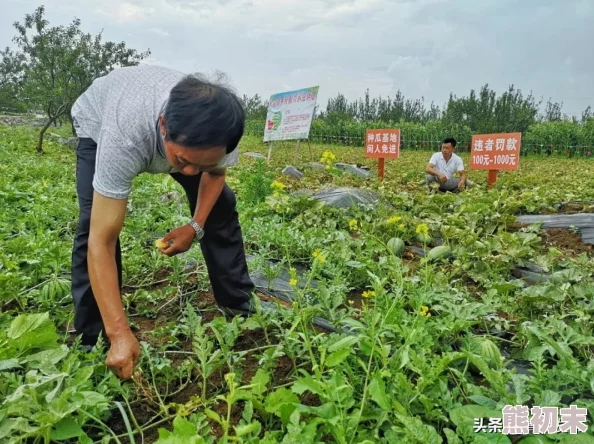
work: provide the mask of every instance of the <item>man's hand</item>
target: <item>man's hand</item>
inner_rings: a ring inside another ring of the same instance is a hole
[[[161,239],[168,244],[168,247],[159,250],[168,256],[173,256],[186,251],[190,249],[196,233],[190,224],[176,228]]]
[[[132,376],[134,369],[140,358],[140,346],[138,341],[132,332],[129,330],[125,332],[110,338],[111,346],[106,359],[105,364],[115,373],[117,377],[124,380],[128,379]]]
[[[433,163],[429,163],[426,169],[426,173],[433,176],[437,177],[441,183],[441,184],[445,184],[447,181],[447,176],[442,173],[438,172],[435,168],[435,166]]]
[[[458,189],[463,190],[465,187],[465,180],[460,180],[458,185]]]

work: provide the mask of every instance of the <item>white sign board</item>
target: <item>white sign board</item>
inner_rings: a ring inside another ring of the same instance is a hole
[[[308,139],[316,104],[319,86],[280,93],[271,96],[265,125],[264,142],[282,140]]]

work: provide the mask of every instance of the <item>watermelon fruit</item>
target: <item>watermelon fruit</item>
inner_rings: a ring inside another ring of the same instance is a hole
[[[417,233],[416,236],[415,236],[418,241],[422,243],[428,244],[432,241],[432,237],[430,235],[422,233]]]
[[[402,255],[405,249],[405,244],[403,240],[399,238],[395,237],[389,240],[387,244],[388,249],[395,254],[395,255],[400,256]]]
[[[432,261],[444,258],[451,256],[451,249],[449,246],[443,245],[442,246],[438,246],[431,249],[427,254],[427,259],[431,261]]]

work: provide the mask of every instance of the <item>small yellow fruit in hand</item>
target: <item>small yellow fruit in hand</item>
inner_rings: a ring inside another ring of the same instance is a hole
[[[155,242],[155,246],[158,248],[163,249],[168,247],[168,244],[164,241],[161,239],[157,239]]]

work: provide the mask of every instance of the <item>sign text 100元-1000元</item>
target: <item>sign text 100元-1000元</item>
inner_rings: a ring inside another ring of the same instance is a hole
[[[476,165],[494,166],[503,165],[507,165],[516,166],[516,156],[512,154],[511,155],[505,154],[492,156],[486,155],[473,155],[473,163]]]

